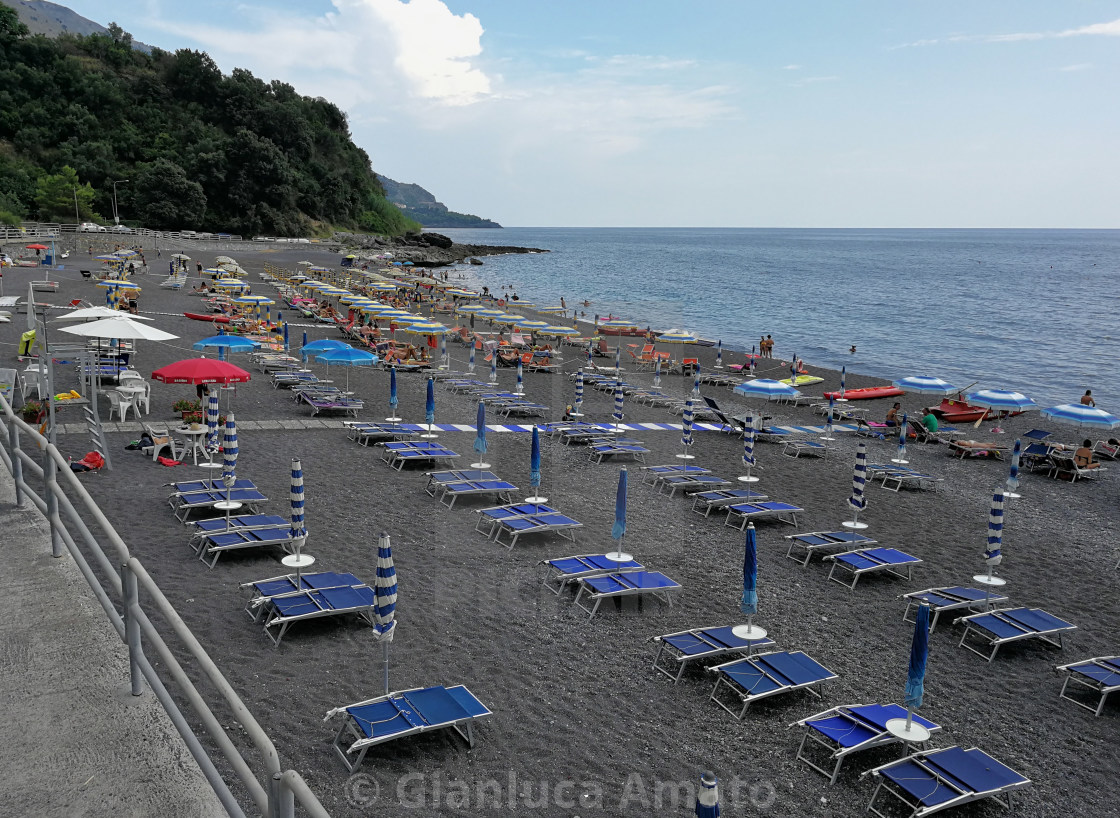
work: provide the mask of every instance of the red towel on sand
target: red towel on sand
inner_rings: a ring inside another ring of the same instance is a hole
[[[175,460],[162,456],[158,457],[158,462],[162,465],[170,467],[176,466],[181,464],[181,461]]]

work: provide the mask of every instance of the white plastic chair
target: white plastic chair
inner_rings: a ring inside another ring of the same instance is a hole
[[[109,419],[112,420],[114,412],[119,413],[121,422],[125,421],[128,409],[132,409],[136,412],[136,407],[131,397],[125,396],[115,390],[106,392],[110,402],[110,408]]]
[[[133,399],[138,411],[142,409],[145,415],[150,413],[150,400],[151,386],[150,382],[144,381],[141,377],[141,381],[145,389],[143,393],[135,395]]]

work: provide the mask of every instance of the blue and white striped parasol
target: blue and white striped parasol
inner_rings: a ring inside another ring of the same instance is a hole
[[[290,535],[295,542],[296,551],[305,544],[308,533],[306,525],[305,512],[304,482],[301,461],[297,458],[292,458],[291,465],[290,503],[291,508],[290,515],[291,522]]]
[[[572,414],[576,416],[582,416],[582,410],[584,391],[584,373],[581,367],[576,374],[575,395]]]
[[[704,772],[701,778],[700,787],[698,791],[695,812],[697,818],[719,818],[720,814],[718,783],[716,776],[710,772]]]
[[[755,379],[738,385],[733,389],[736,393],[751,397],[764,397],[771,400],[781,397],[794,397],[800,395],[800,392],[789,385],[770,379]]]
[[[520,395],[524,393],[523,378],[523,367],[521,359],[518,357],[516,371],[516,383],[515,394]]]
[[[375,629],[378,639],[383,645],[384,679],[385,694],[389,694],[389,645],[393,639],[396,627],[395,612],[398,590],[395,566],[391,548],[390,538],[388,532],[381,532],[378,541],[375,586]]]
[[[223,482],[227,489],[232,489],[236,481],[236,463],[238,455],[238,444],[236,422],[233,412],[227,415],[223,441],[223,469],[222,474]]]
[[[615,361],[616,377],[619,375],[621,366],[621,335],[620,337],[620,342],[616,348]]]
[[[896,457],[891,459],[891,462],[899,464],[906,464],[909,462],[906,458],[906,442],[908,430],[908,422],[907,415],[904,413],[900,422]]]
[[[662,360],[660,355],[656,358],[654,371],[653,384],[654,388],[659,388],[661,384]]]
[[[496,348],[490,351],[490,378],[489,382],[492,384],[498,384],[497,367],[497,359],[498,357],[497,350]]]
[[[1017,412],[1036,410],[1040,408],[1034,401],[1021,393],[1007,390],[1000,390],[986,389],[966,394],[966,399],[970,404],[991,409],[996,411]]]
[[[834,419],[834,409],[835,403],[834,396],[830,395],[829,400],[825,428],[825,434],[823,439],[828,440],[834,440],[834,431],[833,427]]]
[[[987,542],[985,550],[985,561],[990,568],[999,565],[1002,560],[1002,537],[1004,518],[1004,508],[1005,496],[1002,488],[997,488],[993,494],[990,509],[988,525]]]
[[[472,373],[475,371],[476,362],[475,359],[475,345],[472,341],[470,347],[468,363],[468,371]]]
[[[1095,407],[1079,404],[1066,404],[1042,410],[1041,415],[1062,424],[1083,428],[1112,429],[1120,426],[1120,418]]]
[[[701,368],[698,362],[694,366],[694,381],[692,393],[694,397],[700,397],[700,386]]]
[[[622,384],[620,379],[616,379],[614,393],[614,409],[612,416],[616,423],[621,423],[624,418],[623,410],[624,406],[624,396]]]
[[[1021,439],[1016,439],[1013,448],[1010,464],[1009,475],[1006,482],[1006,487],[1005,496],[1009,499],[1017,499],[1021,496],[1014,491],[1020,486],[1019,474],[1022,446]]]
[[[694,455],[688,454],[688,448],[693,445],[693,431],[694,417],[693,402],[691,398],[687,398],[685,403],[685,407],[682,417],[682,431],[681,442],[684,449],[682,453],[675,455],[681,459],[694,459]]]
[[[717,342],[715,368],[723,368],[722,344],[722,340],[720,338]]]
[[[218,395],[216,389],[208,389],[206,393],[206,423],[208,428],[207,441],[206,445],[208,457],[219,448],[219,419],[220,415]]]
[[[743,452],[742,461],[747,473],[739,477],[739,481],[748,483],[759,482],[759,477],[751,475],[751,471],[756,465],[756,459],[754,455],[755,443],[756,443],[757,419],[753,416],[747,417],[743,434]]]
[[[446,334],[440,334],[440,347],[439,345],[440,354],[441,368],[445,369],[449,367],[449,362],[446,344]]]
[[[853,511],[853,519],[849,521],[844,521],[843,526],[855,529],[867,528],[867,524],[858,521],[858,516],[860,512],[866,509],[867,501],[864,493],[867,479],[867,452],[866,443],[860,442],[857,448],[856,458],[853,472],[852,493],[846,502]]]
[[[923,394],[929,394],[946,395],[959,392],[958,388],[939,378],[927,376],[912,376],[893,381],[894,385],[908,392]]]
[[[587,366],[593,366],[593,342],[589,339],[587,343]]]

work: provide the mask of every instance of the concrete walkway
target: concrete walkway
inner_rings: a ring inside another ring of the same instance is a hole
[[[48,523],[28,500],[16,508],[12,476],[0,465],[0,524],[5,583],[0,599],[0,680],[5,714],[0,721],[0,770],[4,770],[4,784],[0,788],[0,815],[53,817],[170,815],[203,818],[226,815],[163,709],[148,688],[139,698],[130,695],[127,651],[69,556],[52,559]]]

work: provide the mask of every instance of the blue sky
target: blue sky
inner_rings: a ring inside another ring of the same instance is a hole
[[[185,47],[208,51],[225,72],[240,66],[265,79],[283,79],[305,94],[330,98],[348,113],[355,141],[368,151],[378,173],[428,188],[450,207],[514,225],[552,226],[1023,227],[1120,227],[1120,112],[1116,89],[1120,71],[1120,3],[1094,0],[912,3],[635,0],[297,0],[240,5],[212,0],[143,0],[123,7],[119,0],[70,0],[71,9],[104,25],[115,20],[138,39],[169,50]]]

